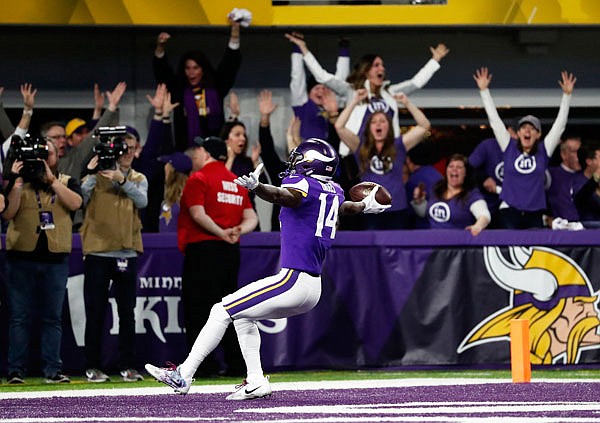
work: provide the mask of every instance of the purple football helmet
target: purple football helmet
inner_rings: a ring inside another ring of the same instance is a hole
[[[336,152],[330,144],[320,139],[315,138],[311,138],[304,141],[295,148],[290,154],[287,164],[287,168],[282,177],[287,175],[302,174],[326,182],[331,180],[335,173],[339,162],[339,158]]]

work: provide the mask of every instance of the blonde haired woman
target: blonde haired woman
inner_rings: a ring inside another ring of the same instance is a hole
[[[182,152],[177,152],[170,155],[160,157],[159,161],[164,162],[165,181],[164,190],[164,198],[161,207],[161,212],[159,218],[159,232],[177,232],[177,222],[179,214],[179,202],[192,167],[192,159]]]

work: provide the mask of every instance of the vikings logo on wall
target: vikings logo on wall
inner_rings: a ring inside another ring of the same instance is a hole
[[[484,258],[487,271],[496,284],[510,292],[510,300],[508,306],[498,311],[477,325],[464,339],[456,351],[460,353],[475,346],[491,342],[509,341],[511,319],[529,319],[530,335],[530,356],[532,364],[578,364],[581,351],[600,348],[598,297],[584,271],[569,257],[556,250],[544,247],[509,247],[510,261],[505,258],[498,247],[484,247]]]

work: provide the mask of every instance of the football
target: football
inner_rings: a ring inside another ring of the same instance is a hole
[[[369,194],[374,187],[379,186],[377,193],[375,194],[375,198],[378,203],[382,205],[390,205],[392,201],[392,197],[388,190],[384,187],[375,183],[371,182],[362,182],[355,185],[350,189],[349,194],[353,202],[354,201],[360,201],[369,195]]]

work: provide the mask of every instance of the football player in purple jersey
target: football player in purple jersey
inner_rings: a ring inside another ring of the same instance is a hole
[[[378,204],[375,199],[376,187],[361,202],[345,201],[343,191],[339,185],[331,180],[339,162],[338,154],[327,142],[314,138],[303,142],[291,152],[286,170],[282,175],[281,187],[260,183],[261,163],[254,172],[236,179],[235,183],[252,191],[262,199],[280,205],[281,241],[281,269],[279,273],[251,283],[224,297],[221,302],[214,305],[207,321],[197,338],[187,358],[181,365],[162,368],[147,364],[145,369],[159,381],[173,388],[177,393],[185,394],[189,391],[194,373],[203,360],[219,343],[228,325],[233,322],[247,368],[247,377],[227,399],[232,400],[246,400],[269,396],[272,392],[268,376],[264,376],[260,359],[260,336],[256,321],[263,319],[279,319],[304,313],[315,307],[319,300],[321,292],[321,270],[326,251],[330,248],[335,238],[338,214],[379,213],[391,206]]]

